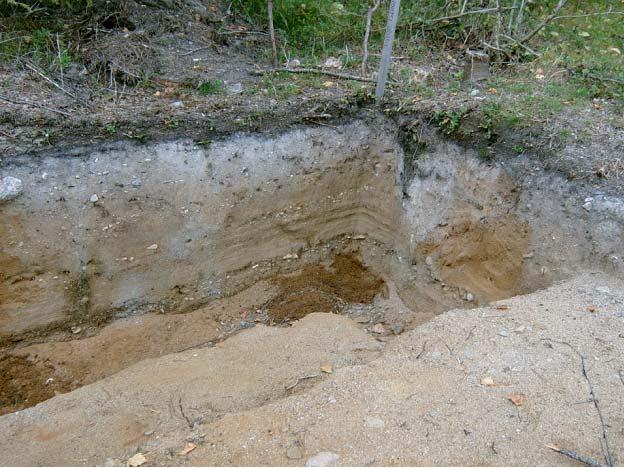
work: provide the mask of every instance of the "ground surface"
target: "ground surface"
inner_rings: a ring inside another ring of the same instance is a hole
[[[115,375],[31,408],[0,418],[2,463],[11,465],[62,464],[121,464],[139,452],[151,464],[299,465],[325,451],[325,463],[345,465],[397,464],[570,465],[571,460],[545,447],[550,443],[604,462],[604,434],[615,465],[624,459],[624,409],[621,404],[624,387],[623,282],[598,274],[589,274],[531,295],[518,297],[479,309],[450,311],[384,345],[346,318],[330,314],[312,314],[284,329],[258,326],[220,344],[143,361]],[[593,402],[594,397],[603,419],[603,425]]]

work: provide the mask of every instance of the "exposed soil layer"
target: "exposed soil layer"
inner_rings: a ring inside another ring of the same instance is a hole
[[[35,363],[25,357],[8,355],[2,355],[0,359],[0,405],[0,415],[20,410],[35,405],[52,397],[59,393],[64,393],[73,389],[71,383],[59,375],[54,366],[49,363]]]
[[[356,258],[349,254],[339,254],[334,259],[329,268],[321,264],[308,265],[298,274],[278,277],[273,280],[280,288],[279,292],[267,305],[268,313],[272,322],[279,323],[291,320],[298,320],[311,313],[320,312],[337,312],[347,303],[355,303],[370,304],[378,293],[382,291],[385,284],[383,280],[373,273]]]
[[[4,413],[31,406],[58,393],[98,382],[143,361],[192,349],[214,346],[255,325],[289,325],[316,312],[338,312],[355,321],[354,327],[382,342],[414,328],[451,308],[471,308],[504,298],[541,289],[588,268],[621,274],[621,234],[624,224],[624,203],[618,198],[595,194],[587,201],[588,188],[549,173],[542,174],[514,159],[512,166],[486,164],[473,153],[448,142],[433,140],[419,153],[405,154],[392,123],[378,116],[367,120],[355,120],[334,129],[304,128],[277,135],[236,135],[202,148],[186,140],[150,146],[128,145],[79,149],[76,157],[68,158],[53,154],[37,160],[24,156],[1,168],[0,176],[13,175],[24,181],[24,193],[0,206],[0,337],[12,359],[5,360],[6,374],[20,377],[9,385],[2,403]]]

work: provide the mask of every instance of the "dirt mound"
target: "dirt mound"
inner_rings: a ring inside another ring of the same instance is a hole
[[[299,273],[294,276],[280,276],[273,280],[279,286],[280,291],[269,303],[267,307],[269,316],[273,322],[278,323],[299,319],[311,313],[318,312],[330,312],[339,310],[346,303],[357,303],[370,304],[378,293],[382,291],[385,284],[383,280],[372,272],[355,257],[348,254],[339,254],[334,259],[329,269],[321,264],[308,265]]]
[[[20,410],[35,405],[52,397],[59,393],[65,393],[72,390],[70,383],[55,374],[54,366],[47,364],[40,364],[32,362],[25,357],[11,356],[0,356],[0,374],[2,378],[0,382],[0,415]]]

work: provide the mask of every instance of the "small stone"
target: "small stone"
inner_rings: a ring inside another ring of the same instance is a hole
[[[474,97],[479,95],[479,90],[477,89],[473,89],[470,93],[471,96]]]
[[[133,177],[131,183],[132,187],[138,188],[139,187],[142,185],[142,181],[141,179],[137,177]]]
[[[505,330],[501,330],[498,334],[503,337],[508,337],[508,332]]]
[[[295,58],[296,59],[289,60],[287,64],[287,67],[290,68],[296,68],[301,66],[301,62],[300,60]]]
[[[340,68],[341,66],[341,61],[334,57],[328,57],[324,63],[323,67],[326,68]]]
[[[77,334],[81,332],[82,330],[83,329],[79,326],[74,326],[72,327],[71,328],[71,333],[73,334]]]
[[[465,300],[469,302],[471,302],[475,299],[474,298],[473,294],[468,292],[465,297]]]
[[[404,328],[402,324],[398,323],[390,325],[390,328],[393,334],[397,335],[401,334],[404,330]]]
[[[353,239],[356,240],[365,240],[366,238],[366,236],[364,235],[357,235],[353,236]]]
[[[378,323],[369,329],[370,332],[378,334],[385,334],[386,332],[385,328],[382,323]]]
[[[286,454],[287,458],[294,460],[303,458],[303,454],[301,448],[297,446],[292,446],[287,449]]]
[[[23,193],[23,184],[21,180],[14,177],[8,176],[0,179],[0,202],[4,201],[8,201],[16,198]]]
[[[592,204],[591,202],[587,202],[582,205],[582,206],[585,210],[589,212],[592,208]]]
[[[320,368],[323,373],[332,374],[333,372],[333,364],[329,362],[324,362],[320,367]]]
[[[380,429],[384,427],[385,425],[384,421],[382,419],[375,417],[367,417],[366,420],[366,426],[370,428],[375,428]]]
[[[97,194],[92,194],[89,200],[92,203],[97,203],[99,200],[99,198]]]
[[[608,294],[611,292],[610,288],[605,286],[598,286],[600,287],[596,287],[596,291],[601,293]]]
[[[145,431],[144,434],[145,436],[149,436],[153,435],[155,431],[153,430],[149,430],[151,431]]]
[[[241,83],[231,83],[233,84],[228,84],[226,87],[226,91],[227,95],[231,95],[229,96],[240,94],[243,92],[243,87]]]
[[[296,254],[288,254],[283,257],[284,260],[289,260],[298,259],[299,257],[299,255],[295,253]]]
[[[174,108],[180,108],[184,107],[184,103],[181,101],[175,101],[171,103],[171,107]]]
[[[514,329],[515,333],[522,334],[526,329],[526,327],[524,326],[519,326],[515,330]]]
[[[156,250],[158,249],[158,245],[157,244],[153,244],[149,246],[148,245],[147,250]]]
[[[425,260],[426,265],[431,266],[433,265],[434,261],[432,257],[428,256],[427,256]]]
[[[319,453],[309,458],[306,462],[306,467],[322,467],[331,466],[335,464],[339,459],[339,455],[331,452],[319,452]]]

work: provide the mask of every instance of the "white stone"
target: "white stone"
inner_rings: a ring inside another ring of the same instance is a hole
[[[158,249],[158,245],[157,244],[153,244],[149,246],[148,245],[147,250],[156,250]]]
[[[0,201],[6,201],[11,200],[20,196],[23,192],[23,184],[21,180],[12,176],[8,176],[0,179]]]
[[[319,453],[309,458],[306,462],[306,467],[320,467],[333,466],[340,459],[339,455],[331,452],[319,452]]]
[[[91,194],[90,201],[91,203],[95,203],[99,201],[99,198],[97,194],[93,194],[92,196]]]

